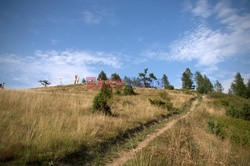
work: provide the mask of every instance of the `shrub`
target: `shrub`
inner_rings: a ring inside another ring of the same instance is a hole
[[[174,86],[172,85],[169,85],[165,86],[165,89],[174,90]]]
[[[219,123],[215,120],[210,118],[209,120],[208,118],[208,126],[210,131],[214,134],[222,138],[223,139],[224,139],[226,134],[225,133],[222,129],[222,126],[218,124]]]
[[[225,137],[229,138],[231,142],[237,144],[245,146],[245,145],[249,146],[250,144],[250,122],[241,119],[229,117],[230,116],[221,116],[217,117],[213,116],[215,117],[210,117],[208,121],[208,125],[211,132],[223,138]]]
[[[162,99],[170,102],[170,98],[169,94],[165,91],[161,91],[163,92],[159,92],[159,95]]]
[[[166,109],[171,110],[172,108],[172,103],[169,101],[164,101],[160,99],[151,99],[149,98],[150,103],[153,105],[155,105],[162,108],[168,108]]]
[[[115,93],[117,95],[121,95],[122,94],[121,90],[116,90]]]
[[[136,94],[133,89],[131,85],[126,85],[123,89],[123,95],[136,95]]]
[[[109,106],[108,105],[108,101],[112,96],[112,90],[110,89],[101,89],[100,91],[95,97],[93,101],[93,112],[101,112],[106,114],[107,115],[111,115],[111,111]]]
[[[232,104],[229,105],[226,110],[226,114],[229,116],[242,119],[246,120],[250,120],[250,105],[248,103],[244,103],[240,106],[236,106]]]

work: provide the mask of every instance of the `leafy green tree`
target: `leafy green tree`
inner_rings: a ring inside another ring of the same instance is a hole
[[[215,92],[217,92],[222,93],[224,89],[221,83],[217,80],[216,81],[215,85],[214,83],[214,88]]]
[[[250,98],[250,80],[249,78],[247,85],[246,84],[247,94],[247,98]]]
[[[103,80],[107,80],[107,76],[105,72],[103,71],[102,70],[98,76],[98,81],[99,79]]]
[[[114,73],[111,75],[111,79],[117,80],[121,80],[120,76],[118,75],[120,74]]]
[[[244,83],[244,80],[239,72],[237,74],[236,72],[235,78],[231,85],[230,90],[231,90],[233,95],[239,96],[242,97],[247,98],[247,89]]]
[[[148,78],[147,76],[148,68],[144,69],[144,72],[143,73],[139,73],[139,77],[143,80],[145,88],[146,86],[146,81],[151,81],[153,79],[157,80],[156,79],[156,78],[153,73],[150,73]]]
[[[182,74],[182,79],[181,77],[182,83],[182,88],[185,89],[192,89],[193,83],[192,79],[193,75],[189,68],[186,68],[185,72]]]

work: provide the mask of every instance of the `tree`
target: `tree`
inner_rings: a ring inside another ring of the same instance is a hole
[[[103,71],[102,70],[98,76],[98,80],[101,80],[99,79],[103,80],[107,80],[107,77],[105,72]]]
[[[81,83],[86,83],[86,80],[83,78]]]
[[[168,82],[168,78],[164,73],[162,79],[164,87],[164,88],[170,85],[169,80]]]
[[[117,80],[121,80],[120,76],[118,75],[120,74],[114,73],[111,75],[111,79]]]
[[[204,79],[200,72],[198,71],[196,71],[195,76],[196,86],[196,90],[200,93],[205,93],[204,80]]]
[[[185,89],[192,89],[193,83],[192,79],[193,75],[189,68],[186,68],[185,72],[182,74],[182,79],[181,77],[182,83],[182,88]]]
[[[168,80],[168,77],[164,74],[163,73],[162,82],[163,80],[163,85],[165,89],[173,90],[174,89],[174,85],[173,87]]]
[[[247,98],[250,98],[250,80],[249,78],[247,85],[246,84],[247,94]]]
[[[94,97],[92,109],[92,112],[101,112],[106,114],[104,115],[111,115],[112,113],[110,108],[108,104],[108,102],[112,97],[112,89],[101,88],[98,94]],[[103,87],[107,86],[104,83]]]
[[[222,85],[217,79],[215,85],[214,83],[214,88],[215,92],[222,93],[224,89],[222,86]]]
[[[48,87],[46,86],[52,84],[47,80],[41,80],[37,81],[39,82],[46,87]]]
[[[151,81],[152,79],[156,80],[156,78],[153,73],[150,73],[148,78],[147,76],[148,68],[144,69],[144,72],[142,73],[138,73],[140,78],[142,79],[145,87],[146,87],[146,81]]]
[[[231,85],[230,90],[231,90],[233,95],[239,96],[242,97],[247,98],[247,89],[244,83],[244,80],[239,72],[237,74],[236,72],[235,78]]]
[[[209,79],[205,74],[204,77],[204,81],[205,93],[207,93],[211,91],[213,91],[213,85]]]
[[[196,88],[197,91],[202,94],[205,93],[209,93],[207,92],[213,91],[213,86],[211,82],[207,76],[206,75],[202,76],[202,75],[198,70],[195,74],[195,80],[197,85]]]

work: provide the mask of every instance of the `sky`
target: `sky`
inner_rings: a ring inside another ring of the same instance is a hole
[[[76,73],[81,79],[88,77],[97,77],[101,70],[105,71],[109,77],[116,72],[122,77],[138,77],[138,73],[148,68],[149,73],[153,72],[157,78],[162,78],[163,73],[167,75],[170,82],[176,88],[181,88],[181,76],[186,68],[190,68],[192,72],[199,71],[209,77],[212,83],[219,79],[227,93],[236,72],[241,72],[245,82],[250,78],[250,1],[246,0],[172,0],[136,0],[39,0],[0,0],[0,82],[5,82],[6,88],[20,89],[38,87],[43,86],[37,81],[47,79],[54,85],[59,85],[61,79],[63,84],[73,84]]]

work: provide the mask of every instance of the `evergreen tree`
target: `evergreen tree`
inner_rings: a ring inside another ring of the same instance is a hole
[[[153,73],[150,73],[149,75],[150,81],[152,79],[156,80],[157,79]]]
[[[103,80],[107,80],[107,77],[105,72],[103,71],[102,70],[98,76],[98,81],[99,79]]]
[[[145,87],[146,87],[146,81],[151,81],[152,79],[156,80],[157,79],[152,72],[151,74],[150,72],[149,77],[147,77],[148,68],[147,68],[143,70],[145,71],[142,73],[138,73],[140,78],[142,79]]]
[[[230,91],[231,90],[233,95],[239,96],[242,97],[247,98],[247,91],[246,87],[244,83],[244,81],[240,73],[238,72],[235,76],[235,78],[231,85]]]
[[[209,79],[205,74],[203,78],[204,78],[204,83],[205,93],[207,93],[211,91],[213,91],[213,85]]]
[[[168,82],[168,78],[164,73],[162,79],[164,87],[164,88],[170,85],[169,80]]]
[[[246,84],[247,94],[247,98],[250,98],[250,80],[249,78],[247,85]]]
[[[197,85],[196,86],[196,90],[200,93],[205,93],[204,80],[204,79],[200,72],[196,71],[195,76],[195,80]]]
[[[117,80],[121,80],[120,76],[118,75],[120,74],[114,73],[111,75],[111,79]]]
[[[181,77],[182,83],[182,88],[185,89],[191,89],[193,85],[193,83],[192,79],[193,75],[189,68],[188,67],[182,75],[182,79]]]
[[[86,83],[86,81],[83,77],[82,82],[82,83]]]
[[[196,84],[196,89],[198,92],[204,94],[202,93],[207,93],[211,91],[213,91],[213,85],[209,79],[206,75],[202,76],[202,74],[198,71],[196,71],[195,75],[195,79],[197,86]]]
[[[217,79],[215,85],[214,83],[214,88],[215,92],[217,92],[222,93],[224,89],[222,86],[222,85]]]

